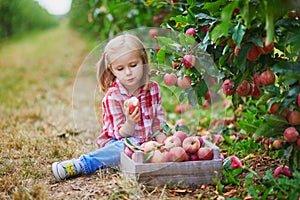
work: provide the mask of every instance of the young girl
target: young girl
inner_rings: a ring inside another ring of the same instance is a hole
[[[77,159],[73,159],[60,162],[56,162],[52,164],[52,170],[54,175],[57,180],[63,180],[72,177],[84,174],[91,174],[102,168],[118,166],[120,159],[120,154],[124,149],[124,141],[127,137],[132,143],[140,144],[148,140],[152,139],[152,134],[160,129],[160,124],[165,123],[164,113],[162,109],[160,91],[159,85],[156,82],[149,80],[149,66],[148,57],[144,45],[136,36],[129,34],[124,34],[116,37],[107,43],[98,67],[97,75],[100,87],[106,94],[102,101],[102,120],[103,126],[101,134],[97,139],[98,150],[81,156]],[[140,108],[137,108],[130,114],[128,108],[124,109],[124,101],[134,96],[137,97],[140,103]],[[158,142],[162,143],[166,136],[163,133],[155,137]]]

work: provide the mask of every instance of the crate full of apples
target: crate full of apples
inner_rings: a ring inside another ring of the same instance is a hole
[[[151,185],[162,185],[170,182],[174,183],[182,182],[187,185],[194,184],[214,184],[212,179],[217,177],[221,178],[222,165],[222,161],[219,154],[219,148],[214,144],[207,141],[199,136],[189,136],[183,131],[177,131],[172,135],[168,136],[163,143],[159,143],[156,141],[148,141],[140,145],[134,145],[129,140],[125,140],[124,151],[121,155],[120,167],[122,172],[133,175],[138,178],[138,180]]]

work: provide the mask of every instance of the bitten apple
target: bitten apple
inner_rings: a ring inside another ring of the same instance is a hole
[[[133,113],[134,111],[138,106],[139,109],[140,105],[139,101],[137,97],[132,97],[128,99],[124,102],[124,109],[127,109],[127,106],[129,110],[129,114]]]

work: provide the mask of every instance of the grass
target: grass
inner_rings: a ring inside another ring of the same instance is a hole
[[[71,114],[71,96],[73,83],[77,70],[88,51],[86,44],[79,36],[64,25],[57,28],[41,33],[35,33],[19,39],[1,44],[0,55],[0,66],[1,70],[0,79],[0,116],[1,120],[0,125],[1,144],[0,153],[0,199],[47,199],[47,195],[49,188],[50,167],[52,162],[56,160],[81,154],[83,149],[74,147],[74,142],[81,146],[83,142],[73,136],[66,140],[62,140],[56,135],[73,129]]]

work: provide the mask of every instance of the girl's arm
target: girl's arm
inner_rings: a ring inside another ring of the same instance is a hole
[[[121,127],[119,130],[120,135],[123,137],[130,137],[134,136],[135,128],[136,124],[140,121],[140,111],[138,107],[130,114],[129,113],[128,107],[125,111],[126,121]]]

